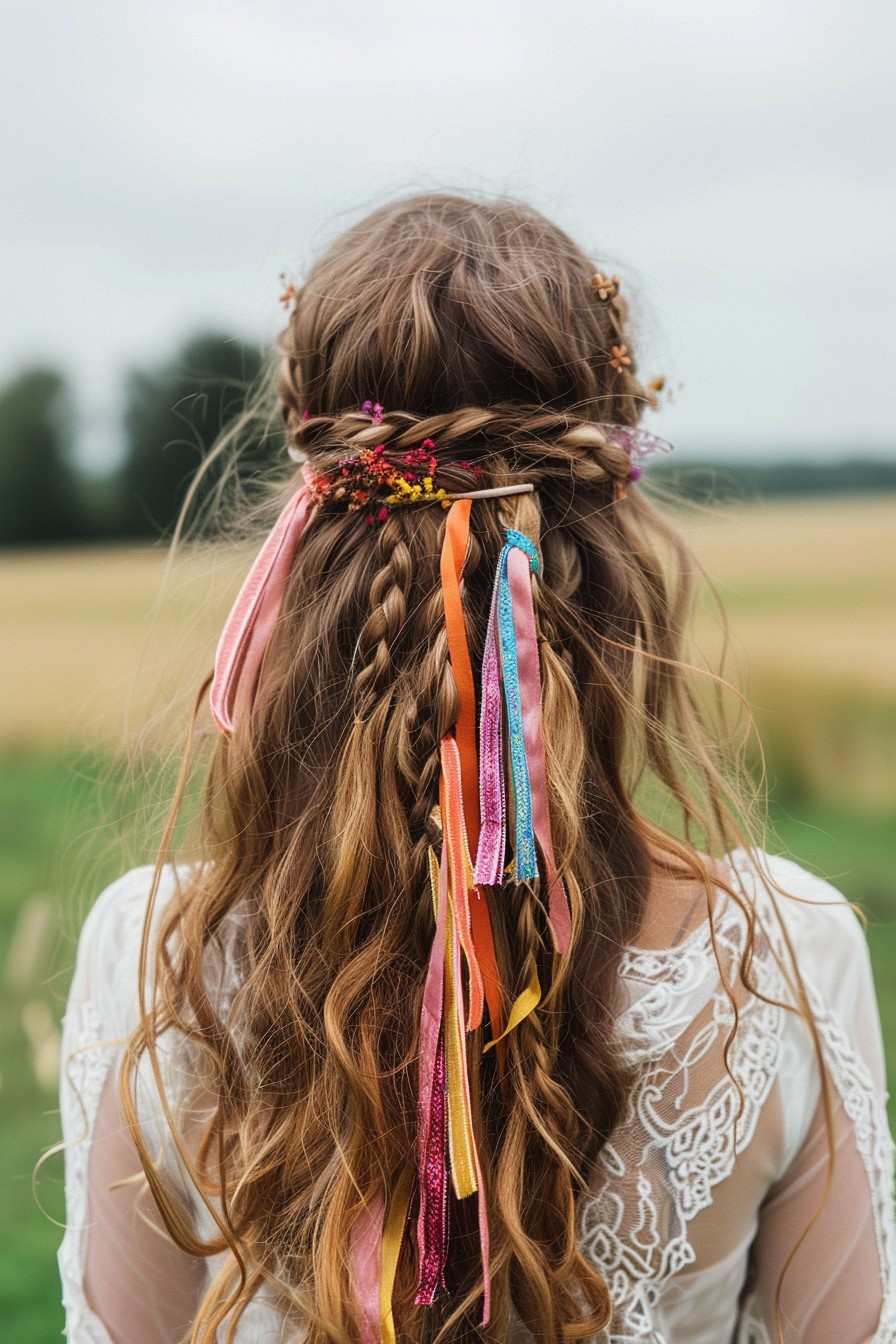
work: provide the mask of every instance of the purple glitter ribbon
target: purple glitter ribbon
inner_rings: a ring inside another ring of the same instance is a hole
[[[506,794],[504,772],[502,691],[501,682],[501,657],[498,632],[497,611],[501,569],[499,564],[494,584],[481,677],[480,738],[479,772],[481,828],[475,863],[474,877],[476,884],[497,885],[502,883],[506,840]]]

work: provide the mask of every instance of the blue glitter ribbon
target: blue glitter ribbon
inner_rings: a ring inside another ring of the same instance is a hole
[[[507,562],[510,551],[519,547],[527,556],[532,570],[537,573],[540,565],[537,549],[529,538],[514,529],[505,529],[506,542],[500,554],[498,569],[497,619],[505,702],[507,711],[511,782],[514,816],[514,834],[515,848],[512,876],[515,881],[536,879],[539,875],[533,818],[529,772],[526,757],[516,638],[514,626],[512,599],[508,577]]]

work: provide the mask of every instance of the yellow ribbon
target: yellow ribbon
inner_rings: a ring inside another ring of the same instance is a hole
[[[384,1224],[381,1257],[380,1306],[382,1344],[397,1344],[393,1308],[393,1291],[413,1186],[414,1168],[409,1164],[403,1171],[393,1192]]]
[[[487,1042],[483,1049],[483,1054],[506,1037],[537,1007],[541,998],[541,989],[537,969],[534,969],[528,985],[514,1001],[511,1007],[506,1026],[500,1034]]]
[[[476,1192],[478,1186],[475,1167],[474,1146],[475,1142],[470,1111],[465,1034],[465,1024],[463,1018],[462,988],[458,983],[459,946],[455,926],[456,922],[453,893],[449,892],[449,903],[447,915],[445,961],[445,1029],[449,1149],[452,1180],[456,1196],[460,1199]]]

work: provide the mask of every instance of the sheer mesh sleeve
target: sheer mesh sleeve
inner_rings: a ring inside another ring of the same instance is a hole
[[[143,1179],[138,1156],[118,1106],[117,1077],[123,1041],[135,1026],[137,958],[150,870],[137,870],[109,888],[94,906],[82,930],[76,967],[64,1022],[61,1076],[61,1116],[65,1144],[67,1225],[59,1256],[69,1344],[171,1344],[185,1337],[205,1275],[205,1263],[192,1260],[171,1242],[161,1223]],[[141,1108],[152,1134],[153,1108],[144,1091]],[[168,1180],[177,1182],[177,1172],[169,1163]]]
[[[788,903],[784,914],[802,964],[806,964],[810,994],[832,1087],[834,1167],[829,1161],[829,1136],[820,1100],[792,1161],[762,1203],[753,1251],[754,1285],[753,1309],[774,1337],[776,1294],[780,1288],[780,1322],[784,1344],[858,1344],[869,1340],[889,1344],[896,1339],[896,1248],[892,1203],[893,1151],[887,1119],[884,1062],[879,1017],[865,938],[856,918],[833,889],[803,873],[797,881],[791,872],[789,886],[805,898],[830,902],[820,919],[817,907]],[[784,1106],[799,1107],[801,1098],[785,1075],[781,1082]]]
[[[771,1191],[762,1208],[754,1252],[757,1277],[755,1299],[763,1318],[771,1323],[775,1318],[778,1283],[784,1341],[831,1341],[860,1344],[874,1336],[883,1306],[883,1291],[867,1173],[856,1144],[854,1130],[839,1097],[834,1108],[835,1160],[831,1185],[828,1191],[829,1151],[825,1116],[820,1108],[803,1147],[786,1178]],[[782,1278],[787,1259],[820,1207],[820,1211]]]
[[[636,1076],[626,1115],[599,1154],[591,1191],[581,1202],[580,1243],[609,1284],[614,1309],[605,1344],[773,1344],[895,1344],[892,1149],[886,1116],[879,1020],[864,933],[841,894],[795,865],[752,851],[737,851],[730,858],[731,879],[744,901],[720,900],[711,933],[704,923],[673,947],[625,950],[619,969],[623,989],[616,1029]],[[836,1159],[826,1202],[813,1226],[828,1182],[827,1140],[817,1048],[804,1016],[792,1009],[800,1002],[787,942],[793,946],[830,1082]],[[747,912],[756,912],[749,984],[738,975],[750,934]]]

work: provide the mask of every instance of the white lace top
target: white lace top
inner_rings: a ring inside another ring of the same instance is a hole
[[[628,948],[621,963],[620,1029],[638,1078],[626,1118],[602,1152],[589,1195],[580,1204],[580,1241],[609,1282],[615,1313],[604,1344],[771,1344],[779,1323],[784,1344],[896,1344],[896,1249],[892,1197],[893,1151],[887,1122],[880,1028],[865,941],[859,922],[837,891],[789,861],[738,851],[727,860],[739,889],[757,911],[759,929],[753,974],[758,996],[738,982],[737,970],[746,930],[744,915],[729,898],[715,918],[717,953],[734,993],[738,1020],[725,1069],[725,1044],[734,1019],[706,922],[675,946],[659,951]],[[136,1023],[137,956],[151,870],[138,868],[104,891],[84,924],[64,1027],[62,1109],[66,1154],[67,1228],[59,1253],[69,1344],[171,1344],[184,1338],[197,1300],[220,1261],[192,1259],[169,1242],[139,1179],[135,1151],[121,1120],[115,1082],[122,1041]],[[142,1126],[204,1237],[211,1228],[175,1158],[150,1077],[144,1072],[137,1094]],[[830,1174],[821,1079],[809,1030],[801,1017],[779,1005],[796,1001],[784,954],[786,937],[795,948],[830,1077],[836,1161]],[[261,1294],[239,1324],[236,1344],[272,1344],[301,1337],[270,1296]],[[163,1070],[174,1104],[190,1090],[190,1071],[183,1048],[163,1041]],[[762,867],[793,899],[772,898],[762,881]],[[177,876],[167,872],[160,901],[173,892]],[[226,965],[220,992],[230,992]]]

